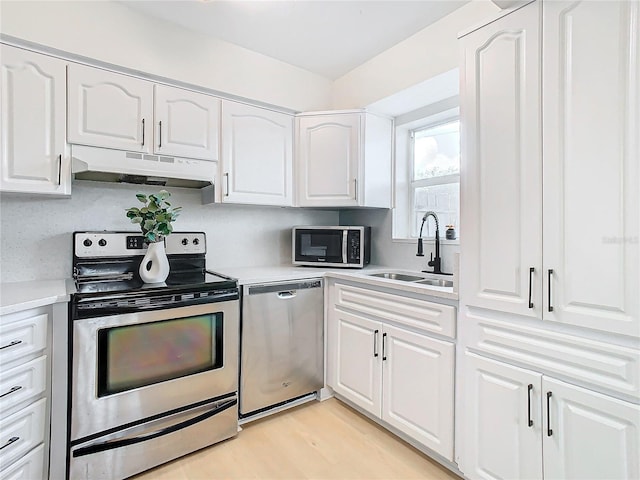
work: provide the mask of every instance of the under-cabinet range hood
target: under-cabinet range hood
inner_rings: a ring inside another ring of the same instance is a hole
[[[72,171],[76,179],[100,181],[194,188],[203,188],[213,185],[216,171],[216,163],[211,161],[116,150],[78,145],[71,145]]]

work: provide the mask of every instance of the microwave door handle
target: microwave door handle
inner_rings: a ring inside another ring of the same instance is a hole
[[[343,231],[342,248],[342,263],[346,265],[347,263],[348,265],[347,250],[347,245],[348,229],[344,229]]]
[[[73,451],[73,457],[78,457],[135,444],[154,439],[183,429],[196,424],[220,413],[237,404],[237,399],[235,397],[225,402],[219,403],[212,409],[202,414],[187,420],[156,431],[148,433],[144,433],[138,436],[115,440],[111,440],[86,446]]]

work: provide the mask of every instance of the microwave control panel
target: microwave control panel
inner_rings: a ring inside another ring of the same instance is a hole
[[[347,234],[347,263],[352,264],[360,264],[360,254],[361,250],[360,245],[360,236],[361,232],[358,230],[349,230]]]

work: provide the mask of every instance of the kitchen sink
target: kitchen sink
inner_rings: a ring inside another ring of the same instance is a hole
[[[371,276],[389,279],[410,282],[414,282],[420,280],[424,280],[424,277],[406,274],[401,273],[389,272],[379,272],[381,273],[376,273],[368,274]]]
[[[453,287],[453,281],[451,280],[439,279],[424,279],[414,282],[416,283],[429,285],[443,287]]]
[[[369,276],[414,283],[442,287],[453,287],[453,281],[451,280],[435,278],[430,278],[426,276],[416,275],[398,272],[388,271],[384,272],[370,273]]]

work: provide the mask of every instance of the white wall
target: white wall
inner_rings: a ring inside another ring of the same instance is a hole
[[[0,1],[0,29],[2,33],[50,47],[155,75],[162,76],[258,101],[302,111],[327,109],[330,105],[331,81],[313,73],[229,43],[199,34],[161,20],[147,17],[116,2],[114,1]]]
[[[73,196],[69,199],[50,199],[42,197],[25,197],[5,194],[0,197],[0,282],[5,282],[67,278],[71,276],[72,254],[72,232],[87,230],[113,230],[138,231],[136,225],[131,224],[125,216],[125,209],[138,204],[134,193],[159,191],[157,187],[110,184],[83,181],[73,183]],[[334,211],[269,207],[259,207],[224,205],[201,205],[199,191],[179,188],[167,188],[172,194],[171,203],[184,209],[174,225],[176,231],[204,231],[207,236],[207,264],[213,268],[291,264],[291,226],[296,225],[327,225],[338,224],[338,213]]]
[[[333,87],[332,109],[361,108],[458,67],[459,61],[459,48],[457,34],[462,31],[491,19],[500,9],[488,0],[473,0],[473,1],[368,61],[335,81]],[[427,104],[417,97],[416,104],[412,110]]]

